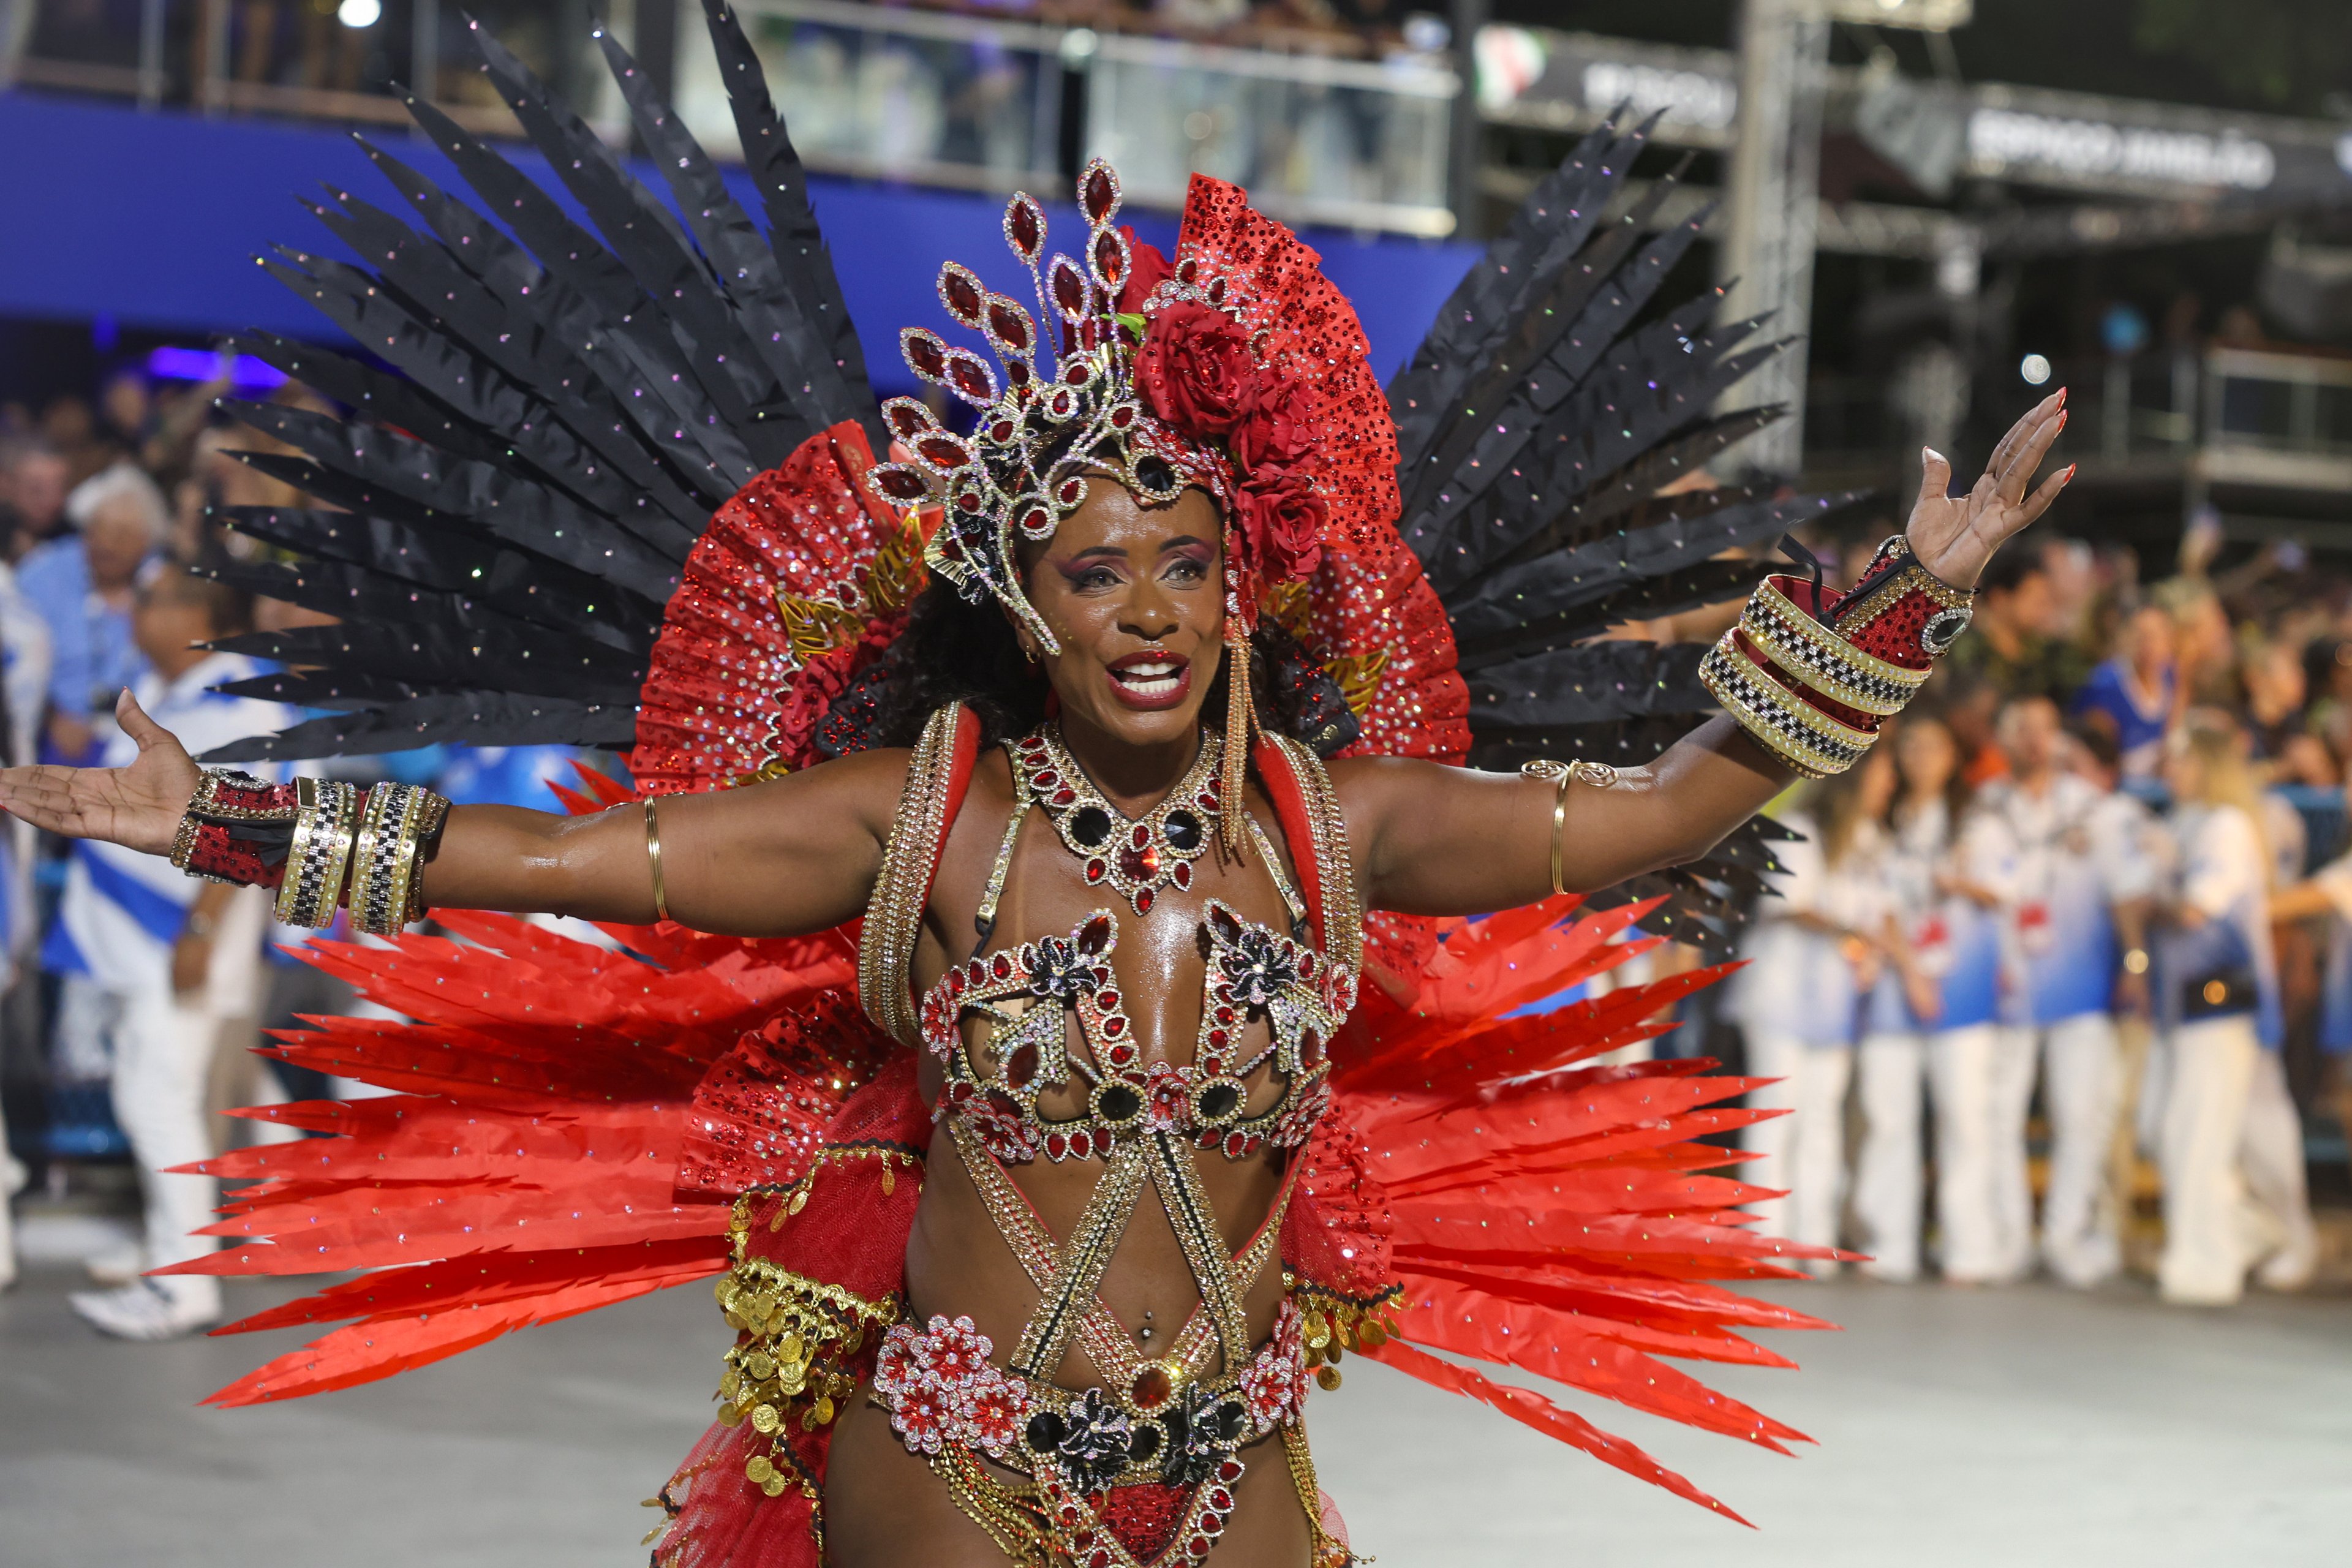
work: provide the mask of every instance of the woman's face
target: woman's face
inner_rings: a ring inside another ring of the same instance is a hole
[[[1026,553],[1028,597],[1062,647],[1041,658],[1067,723],[1141,746],[1188,738],[1194,731],[1221,657],[1223,619],[1221,519],[1215,500],[1199,489],[1187,489],[1172,503],[1147,507],[1111,478],[1093,476],[1087,498],[1034,557]],[[1032,633],[1020,630],[1024,652],[1041,654]]]
[[[1904,786],[1910,794],[1924,796],[1940,794],[1948,786],[1957,764],[1957,748],[1948,729],[1931,720],[1911,719],[1901,723],[1895,741],[1895,753]]]

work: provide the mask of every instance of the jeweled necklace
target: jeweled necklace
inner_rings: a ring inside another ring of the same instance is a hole
[[[1108,885],[1127,897],[1138,915],[1148,913],[1162,888],[1190,889],[1193,862],[1206,850],[1219,807],[1219,769],[1223,754],[1223,737],[1204,731],[1194,763],[1159,804],[1139,818],[1127,818],[1093,784],[1062,742],[1057,724],[1050,724],[1013,743],[1013,754],[1032,799],[1045,812],[1066,847],[1083,861],[1088,886]]]

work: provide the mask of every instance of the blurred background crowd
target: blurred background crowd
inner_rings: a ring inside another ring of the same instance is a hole
[[[308,934],[276,925],[263,890],[199,883],[145,856],[47,837],[11,820],[0,840],[0,931],[5,947],[7,1147],[0,1185],[100,1215],[143,1191],[142,1223],[84,1259],[95,1289],[74,1301],[95,1326],[131,1338],[170,1338],[218,1321],[220,1290],[210,1279],[140,1279],[142,1271],[208,1250],[214,1184],[194,1176],[157,1174],[238,1143],[294,1136],[291,1129],[230,1122],[229,1108],[348,1097],[369,1089],[251,1055],[265,1027],[297,1027],[299,1016],[368,1010],[341,982],[284,951]],[[224,453],[287,450],[226,422],[215,407],[229,378],[160,383],[138,363],[110,373],[90,395],[0,405],[0,742],[9,760],[120,766],[137,752],[115,719],[125,689],[194,752],[283,728],[306,715],[266,697],[269,664],[236,650],[238,639],[332,617],[221,582],[221,569],[261,559],[265,549],[221,526],[217,508],[304,504],[292,488]],[[546,780],[572,780],[569,748],[440,748],[326,763],[328,776],[428,784],[455,799],[553,807]],[[0,1284],[14,1279],[16,1251],[0,1209]],[[283,406],[325,408],[315,395],[289,383],[271,395]]]
[[[1795,1112],[1753,1131],[1791,1194],[1771,1224],[1871,1254],[1876,1276],[1997,1285],[2039,1270],[2084,1287],[2136,1270],[2182,1303],[2343,1280],[2352,987],[2352,41],[2332,0],[739,0],[839,252],[862,258],[844,282],[885,394],[897,324],[929,317],[930,257],[988,253],[1003,190],[1060,191],[1087,156],[1114,160],[1141,226],[1168,225],[1193,170],[1244,182],[1265,210],[1307,228],[1392,366],[1480,245],[1584,132],[1623,107],[1653,122],[1614,216],[1655,235],[1696,226],[1662,299],[1725,285],[1726,316],[1801,343],[1731,395],[1790,414],[1696,481],[1867,496],[1803,539],[1836,578],[1898,523],[1927,446],[1970,464],[2026,403],[2067,385],[2076,481],[2037,535],[1996,563],[1969,634],[1868,766],[1776,804],[1792,839],[1730,984],[1703,994],[1660,1047],[1783,1079],[1756,1099]],[[251,326],[315,338],[332,330],[244,258],[308,226],[283,194],[315,178],[375,179],[339,134],[352,127],[455,184],[404,125],[409,88],[479,135],[515,129],[463,37],[471,16],[563,90],[600,134],[627,137],[590,32],[600,17],[707,146],[733,145],[726,93],[693,4],[669,0],[0,0],[0,742],[10,760],[119,760],[118,691],[214,742],[295,722],[240,636],[331,619],[326,608],[231,590],[212,574],[267,552],[218,525],[220,508],[309,506],[291,477],[229,456],[282,449],[217,411],[222,397],[329,406],[219,340]],[[34,1219],[127,1214],[138,1177],[257,1131],[217,1115],[226,1105],[351,1092],[249,1055],[263,1030],[353,1005],[331,973],[287,960],[256,902],[17,828],[5,836],[5,1184]],[[131,1283],[202,1215],[209,1189],[145,1183],[145,1252],[121,1226],[73,1258],[95,1277],[83,1315],[113,1332],[164,1337],[212,1321],[221,1304],[201,1282]],[[331,763],[352,776],[425,780],[453,798],[551,806],[546,782],[614,759],[444,749]],[[1717,605],[1620,629],[1623,637],[1703,644],[1736,610]],[[1646,970],[1702,959],[1669,947]]]

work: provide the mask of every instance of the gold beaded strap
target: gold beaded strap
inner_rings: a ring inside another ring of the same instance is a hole
[[[1326,769],[1312,750],[1286,735],[1268,733],[1263,737],[1281,752],[1299,786],[1311,838],[1325,929],[1319,934],[1327,959],[1352,972],[1361,970],[1363,942],[1363,913],[1357,896],[1346,824]]]
[[[861,932],[857,985],[861,1005],[874,1023],[891,1037],[912,1048],[922,1048],[919,1019],[911,992],[911,966],[944,831],[964,709],[951,704],[933,713],[915,747]]]
[[[335,919],[353,847],[362,793],[350,783],[305,777],[297,780],[298,805],[292,842],[276,904],[276,918],[284,924],[314,929],[331,926]]]

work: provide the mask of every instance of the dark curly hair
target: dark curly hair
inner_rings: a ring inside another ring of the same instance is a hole
[[[1041,671],[1027,663],[1005,615],[992,603],[969,604],[945,581],[934,579],[910,605],[908,626],[887,652],[833,704],[819,731],[818,748],[834,755],[875,747],[912,746],[933,711],[954,702],[971,707],[982,721],[982,745],[995,745],[1027,732],[1044,721],[1049,684]],[[1339,688],[1313,654],[1270,617],[1262,619],[1251,640],[1251,692],[1259,727],[1297,739],[1327,756],[1355,742],[1360,731]],[[1228,698],[1222,662],[1202,710],[1213,722],[1221,721]]]

